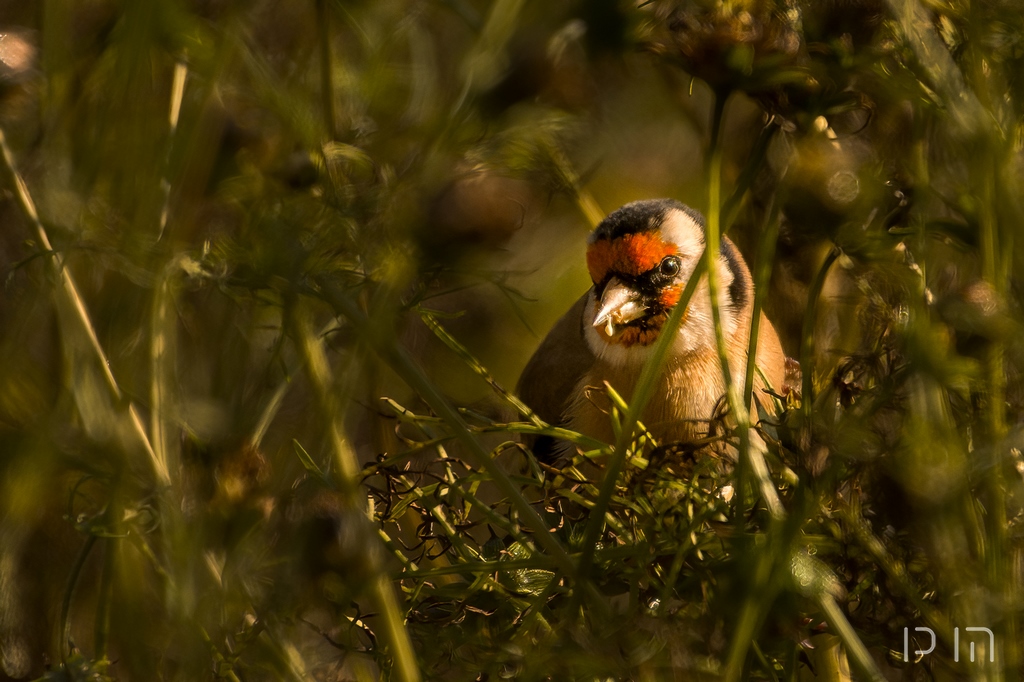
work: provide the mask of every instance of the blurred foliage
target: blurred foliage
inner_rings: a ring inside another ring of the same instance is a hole
[[[849,679],[943,680],[1019,678],[1024,553],[1024,376],[1019,271],[1024,121],[1024,16],[1012,1],[823,0],[527,3],[520,0],[353,0],[0,2],[0,124],[5,162],[0,247],[0,678],[62,680],[194,679],[271,680]],[[756,421],[758,453],[725,415],[702,444],[655,444],[612,394],[619,448],[543,423],[506,390],[548,327],[589,285],[582,257],[587,230],[608,211],[631,199],[671,195],[704,210],[717,182],[724,185],[723,225],[746,254],[787,351],[802,362],[803,384]],[[522,443],[523,433],[570,439],[579,451],[562,469],[537,461]],[[980,642],[971,662],[965,627],[992,628],[996,654]],[[609,454],[626,464],[605,497],[600,488]],[[724,155],[722,178],[706,176],[708,149]],[[722,455],[731,445],[742,452],[736,468]]]

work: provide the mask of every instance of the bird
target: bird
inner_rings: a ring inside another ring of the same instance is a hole
[[[527,363],[517,384],[517,395],[543,420],[610,444],[616,441],[606,407],[599,398],[605,381],[628,402],[632,397],[640,372],[703,253],[706,243],[706,221],[701,213],[674,199],[652,199],[630,202],[610,214],[599,223],[587,239],[586,261],[592,285],[559,319]],[[711,420],[726,391],[717,348],[707,274],[703,275],[693,294],[640,421],[659,444],[690,444],[707,436]],[[748,266],[734,243],[723,235],[714,265],[717,275],[720,314],[732,381],[744,381],[755,285]],[[772,323],[761,313],[756,351],[755,398],[767,407],[772,403],[764,388],[783,391],[788,362]],[[542,461],[555,462],[572,452],[570,443],[543,436],[532,441],[533,452]]]

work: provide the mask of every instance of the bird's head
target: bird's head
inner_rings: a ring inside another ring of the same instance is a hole
[[[661,199],[632,202],[613,212],[598,225],[588,239],[587,264],[595,288],[585,314],[587,342],[598,356],[629,364],[646,359],[646,349],[654,344],[672,309],[677,303],[705,248],[705,223],[702,214],[677,201]],[[723,237],[721,253],[716,264],[722,295],[719,302],[726,334],[734,330],[736,313],[748,303],[752,287],[749,272],[732,243]],[[715,344],[707,280],[698,285],[679,331],[676,351],[684,352]]]

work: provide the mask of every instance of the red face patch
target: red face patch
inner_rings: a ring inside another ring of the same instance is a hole
[[[683,287],[679,285],[676,285],[663,288],[659,294],[659,302],[664,309],[671,309],[679,302],[682,293]]]
[[[601,283],[610,272],[616,272],[628,275],[637,276],[654,268],[667,256],[676,253],[676,246],[665,242],[654,233],[635,233],[622,236],[614,240],[601,239],[588,246],[587,257],[588,269],[594,283]]]

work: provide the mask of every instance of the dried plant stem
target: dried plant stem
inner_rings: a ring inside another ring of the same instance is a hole
[[[433,504],[425,500],[427,502],[426,507],[460,558],[460,563],[464,562],[481,561],[481,556],[477,550],[469,546],[449,519],[446,513],[444,505],[439,501]],[[416,484],[402,474],[395,477],[401,483],[405,489],[412,490],[417,489]],[[434,492],[442,485],[438,483],[431,486]],[[458,486],[452,485],[453,490]]]
[[[164,421],[166,389],[168,381],[167,356],[172,349],[174,321],[170,319],[169,313],[172,284],[176,264],[172,263],[157,280],[154,289],[150,326],[150,440],[156,459],[166,465],[170,461],[168,453],[169,445]]]
[[[166,153],[165,164],[169,166],[171,153],[178,125],[188,71],[187,65],[183,59],[179,59],[175,65],[172,82],[171,97],[168,115],[168,141]],[[161,180],[161,190],[163,195],[158,234],[158,242],[164,236],[169,216],[171,197],[171,186],[166,168]]]
[[[0,148],[8,178],[23,212],[34,228],[41,248],[52,257],[53,268],[59,280],[59,292],[70,306],[93,352],[115,404],[124,403],[124,397],[111,370],[109,361],[99,342],[98,338],[78,289],[60,254],[54,251],[45,228],[40,219],[34,202],[22,177],[18,171],[12,154],[2,129],[0,129]],[[137,409],[129,400],[126,407],[132,431],[137,438],[138,443],[150,459],[159,487],[165,487],[171,483],[167,463],[154,450]]]
[[[603,219],[605,214],[597,203],[593,196],[583,185],[582,181],[565,152],[554,144],[549,144],[548,153],[565,186],[572,190],[577,206],[585,218],[590,229],[596,227]]]

